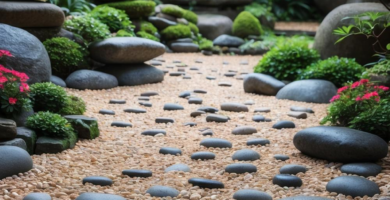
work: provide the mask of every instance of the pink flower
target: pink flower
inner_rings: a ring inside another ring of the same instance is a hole
[[[360,84],[360,82],[354,82],[351,86],[352,90],[353,89],[359,86]]]
[[[348,89],[350,88],[348,86],[344,86],[344,87],[339,88],[337,92],[339,94]]]
[[[379,95],[375,90],[374,92],[368,93],[367,93],[364,95],[363,95],[362,99],[365,100],[367,100],[371,98],[372,97],[379,97]]]
[[[376,102],[379,102],[380,100],[380,96],[377,96],[375,99]]]
[[[2,84],[8,81],[8,80],[5,76],[1,76],[0,79],[0,84]]]
[[[11,57],[12,57],[12,55],[9,51],[5,50],[0,50],[0,57],[6,56]]]
[[[373,87],[376,89],[380,89],[384,91],[388,91],[389,89],[389,87],[383,86],[377,86]]]
[[[29,87],[28,84],[24,83],[21,83],[21,86],[18,88],[20,88],[20,92],[25,92],[29,91]]]
[[[367,79],[361,79],[359,82],[362,84],[367,83],[370,81]]]
[[[340,95],[337,95],[333,97],[332,98],[330,101],[331,102],[333,102],[339,99],[340,97]]]
[[[357,96],[355,100],[357,101],[361,101],[362,100],[360,96],[358,96],[358,98]]]
[[[0,65],[0,72],[7,73],[11,73],[11,70],[6,68],[2,65]]]
[[[17,100],[18,99],[10,97],[9,99],[9,103],[12,105],[16,104]]]

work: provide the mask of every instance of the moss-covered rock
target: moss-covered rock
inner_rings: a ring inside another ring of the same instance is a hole
[[[53,154],[61,152],[67,149],[69,149],[70,145],[69,139],[67,138],[63,139],[59,138],[43,137],[39,137],[37,141],[35,150],[35,154],[40,154],[49,153]]]
[[[198,20],[198,18],[197,14],[191,11],[187,10],[185,10],[183,17],[185,19],[189,22],[194,23],[192,24],[197,24]]]
[[[196,35],[200,32],[199,31],[198,27],[194,24],[190,22],[189,22],[188,26],[189,26],[191,30],[194,34],[195,35]]]
[[[260,23],[258,19],[251,14],[250,12],[244,11],[237,16],[238,17],[234,20],[233,27],[233,34],[239,37],[244,38],[249,37],[247,36],[253,35],[257,36],[261,35],[263,31]]]
[[[37,138],[37,134],[33,130],[23,127],[17,127],[17,133],[16,137],[19,138],[23,139],[26,142],[27,150],[30,153],[28,154],[32,154],[34,153],[35,145]]]
[[[119,30],[116,34],[116,37],[134,37],[136,36],[132,33],[122,29],[123,30]]]
[[[139,31],[138,33],[137,31],[137,36],[138,36],[142,38],[149,39],[155,41],[160,42],[160,39],[151,34],[148,33],[143,31]]]
[[[163,39],[167,41],[172,40],[183,38],[189,38],[192,36],[191,32],[191,28],[188,26],[180,24],[179,24],[175,26],[170,26],[165,29],[161,32],[161,37],[162,35]]]
[[[202,39],[199,43],[199,49],[202,50],[209,50],[209,51],[213,50],[213,41],[205,39]]]
[[[140,25],[139,30],[150,34],[153,35],[157,32],[158,32],[157,28],[151,23],[147,21],[144,21],[144,20],[140,22]]]
[[[122,10],[124,10],[129,17],[130,19],[135,18],[136,19],[150,16],[153,12],[156,5],[154,1],[138,0],[129,0],[131,1],[126,1],[110,3],[105,4],[105,5]]]
[[[174,5],[164,5],[161,10],[162,13],[172,16],[176,18],[182,18],[184,16],[185,12],[185,10],[178,6]]]
[[[88,117],[81,115],[67,115],[63,117],[68,120],[68,121],[72,126],[75,131],[78,135],[79,138],[89,139],[93,139],[99,136],[100,132],[98,126],[97,119]]]

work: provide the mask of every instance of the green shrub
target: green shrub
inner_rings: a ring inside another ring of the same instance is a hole
[[[318,61],[320,57],[317,51],[308,48],[307,42],[302,42],[291,40],[286,40],[290,42],[285,42],[281,43],[264,55],[264,56],[255,67],[254,71],[257,73],[263,73],[268,74],[277,78],[275,79],[292,81],[297,79],[299,74],[302,69],[304,69],[313,63]]]
[[[355,59],[343,58],[339,58],[335,56],[319,62],[314,63],[304,70],[299,79],[321,79],[330,81],[338,87],[340,87],[346,83],[351,81],[352,82],[358,80],[363,72],[365,71],[365,68],[356,62],[355,63]]]
[[[172,16],[176,18],[183,18],[184,14],[185,14],[185,10],[178,6],[174,5],[165,5],[161,10],[162,13]]]
[[[256,17],[254,17],[250,12],[244,11],[238,15],[234,21],[233,26],[233,34],[239,37],[244,38],[249,37],[247,36],[253,35],[257,36],[261,35],[263,31],[259,21]]]
[[[146,32],[153,35],[158,32],[157,28],[151,23],[147,21],[143,21],[145,20],[141,21],[140,26],[140,31]]]
[[[199,30],[197,26],[198,25],[192,24],[194,23],[189,22],[188,26],[190,27],[191,31],[194,35],[198,35],[199,34]]]
[[[368,76],[373,75],[381,75],[388,76],[390,73],[390,59],[382,59],[371,68],[367,69],[367,70],[364,74],[364,76],[370,77]]]
[[[83,47],[67,38],[61,37],[57,37],[59,38],[54,38],[46,40],[43,44],[47,50],[50,60],[53,74],[63,78],[66,78],[70,74],[75,71],[81,69],[88,68],[85,61],[85,57],[89,53]]]
[[[61,109],[59,113],[62,115],[83,115],[86,110],[86,106],[85,102],[81,98],[74,96],[69,96],[66,98],[65,105],[62,109]]]
[[[101,40],[107,38],[110,34],[109,27],[100,21],[88,15],[86,16],[75,17],[69,20],[65,21],[64,26],[63,24],[64,29],[77,34],[83,37],[83,39],[87,41],[88,42],[93,42],[99,40]]]
[[[178,25],[172,26],[170,26],[166,28],[161,32],[161,36],[166,40],[168,41],[170,40],[174,40],[182,38],[189,38],[192,36],[190,27],[185,25],[179,24]]]
[[[133,32],[129,32],[125,30],[120,30],[116,33],[116,37],[135,37],[135,34]]]
[[[72,137],[73,132],[73,128],[72,127],[65,118],[62,117],[58,114],[56,114],[48,112],[39,112],[29,117],[28,117],[26,125],[29,128],[35,131],[36,131],[39,136],[44,136],[56,138],[68,138]]]
[[[213,48],[213,41],[207,39],[203,39],[199,41],[199,49],[202,50],[212,50]]]
[[[185,10],[183,17],[185,19],[189,22],[194,23],[192,24],[197,24],[198,20],[198,18],[197,14],[189,10]]]
[[[156,6],[155,2],[151,1],[147,1],[137,0],[135,1],[128,1],[116,2],[105,4],[106,5],[122,10],[124,10],[131,20],[132,18],[137,19],[150,16],[154,11],[155,6]]]
[[[61,87],[49,82],[46,82],[42,83],[36,83],[30,86],[31,93],[30,93],[33,99],[33,105],[34,111],[48,111],[56,113],[60,113],[59,112],[66,104],[67,95],[65,90]]]
[[[160,39],[156,37],[155,36],[148,33],[147,32],[139,31],[138,33],[137,31],[137,36],[141,37],[142,38],[153,40],[159,42],[160,42]]]
[[[92,12],[89,14],[94,18],[100,20],[100,21],[108,26],[111,32],[115,32],[121,29],[127,29],[131,24],[131,22],[125,12],[122,10],[117,9],[113,8],[103,5],[104,6],[99,6],[94,8]]]

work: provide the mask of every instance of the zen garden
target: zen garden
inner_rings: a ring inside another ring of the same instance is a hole
[[[161,199],[218,200],[390,200],[390,89],[390,0],[21,0],[0,0],[0,200],[157,200]]]

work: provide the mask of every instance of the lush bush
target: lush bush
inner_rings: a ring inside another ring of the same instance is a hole
[[[197,24],[198,20],[198,18],[197,14],[191,11],[187,10],[185,10],[183,17],[185,19],[189,22],[194,23],[192,24]]]
[[[126,13],[122,10],[117,9],[106,6],[102,5],[104,6],[99,6],[93,9],[93,11],[89,14],[94,18],[100,20],[100,21],[108,26],[111,32],[115,32],[121,29],[127,29],[130,27],[131,23]]]
[[[327,124],[339,126],[344,126],[378,135],[387,141],[390,139],[390,101],[389,88],[382,86],[376,86],[368,81],[366,78],[359,81],[340,88],[337,95],[333,97],[331,101],[332,103],[328,109],[328,114],[321,122],[321,124]]]
[[[336,56],[318,62],[313,64],[306,68],[300,76],[300,79],[321,79],[330,81],[338,87],[340,87],[346,83],[355,81],[359,80],[362,74],[365,70],[365,68],[356,62],[355,59],[343,58],[339,58]]]
[[[234,21],[233,26],[233,34],[239,37],[244,38],[245,38],[251,35],[257,36],[261,35],[263,31],[259,21],[256,17],[254,17],[250,12],[244,11],[238,15]]]
[[[184,14],[185,14],[185,10],[178,6],[174,5],[165,5],[161,10],[162,13],[172,16],[176,18],[183,18]]]
[[[191,38],[191,36],[192,36],[190,27],[185,25],[179,24],[178,25],[172,26],[170,26],[164,29],[161,33],[161,35],[166,41],[179,39],[182,38]]]
[[[273,48],[267,53],[263,57],[255,68],[255,73],[263,73],[268,74],[277,78],[275,79],[292,81],[297,79],[301,70],[304,69],[313,63],[318,61],[320,57],[317,51],[312,49],[308,48],[308,43],[305,41],[292,40],[281,41],[275,48]]]
[[[132,18],[137,19],[150,16],[154,11],[156,4],[155,2],[151,1],[135,0],[137,1],[128,1],[116,2],[105,4],[105,5],[122,10],[124,10],[131,20]]]
[[[189,22],[188,26],[190,27],[191,31],[194,35],[198,35],[199,34],[199,30],[197,26],[198,25],[192,24],[194,23]]]
[[[130,32],[122,29],[123,30],[119,30],[116,34],[116,37],[134,37],[137,36],[133,33],[135,32]]]
[[[65,103],[65,106],[61,109],[59,113],[62,115],[83,115],[86,110],[86,106],[84,101],[80,98],[75,96],[67,96]]]
[[[60,113],[59,112],[66,104],[67,95],[65,90],[61,87],[49,82],[45,82],[43,83],[36,83],[32,85],[31,86],[30,91],[31,89],[31,95],[33,99],[33,105],[34,111],[48,111],[56,113]]]
[[[67,30],[77,34],[83,37],[83,39],[87,41],[88,42],[93,42],[99,40],[101,40],[107,38],[110,34],[109,27],[100,21],[92,17],[87,15],[87,16],[74,17],[71,19],[64,22],[63,28]]]
[[[213,41],[207,39],[203,39],[198,42],[199,48],[201,50],[212,50],[213,48]]]
[[[61,37],[57,37],[59,38],[54,38],[46,40],[43,44],[47,50],[50,60],[53,74],[62,78],[66,78],[68,75],[77,70],[85,68],[88,68],[84,59],[88,52],[82,47],[78,44],[67,38]]]
[[[382,59],[371,68],[367,69],[365,73],[364,72],[364,76],[368,77],[372,75],[380,75],[389,76],[390,74],[390,60],[388,59]]]
[[[35,131],[36,131],[39,136],[44,136],[56,138],[68,138],[72,137],[73,132],[73,128],[72,127],[65,118],[62,117],[58,114],[56,114],[48,112],[39,112],[29,117],[27,120],[26,126],[31,129]]]
[[[139,31],[138,33],[137,31],[137,36],[141,37],[142,38],[153,40],[159,42],[160,42],[160,39],[156,37],[155,36],[143,31]]]
[[[87,13],[91,11],[95,6],[95,5],[91,3],[87,0],[50,0],[50,3],[54,4],[58,6],[64,11],[65,15],[81,15],[86,12]]]
[[[153,35],[158,32],[158,29],[151,23],[147,21],[144,21],[144,20],[140,22],[140,31],[146,32]]]

